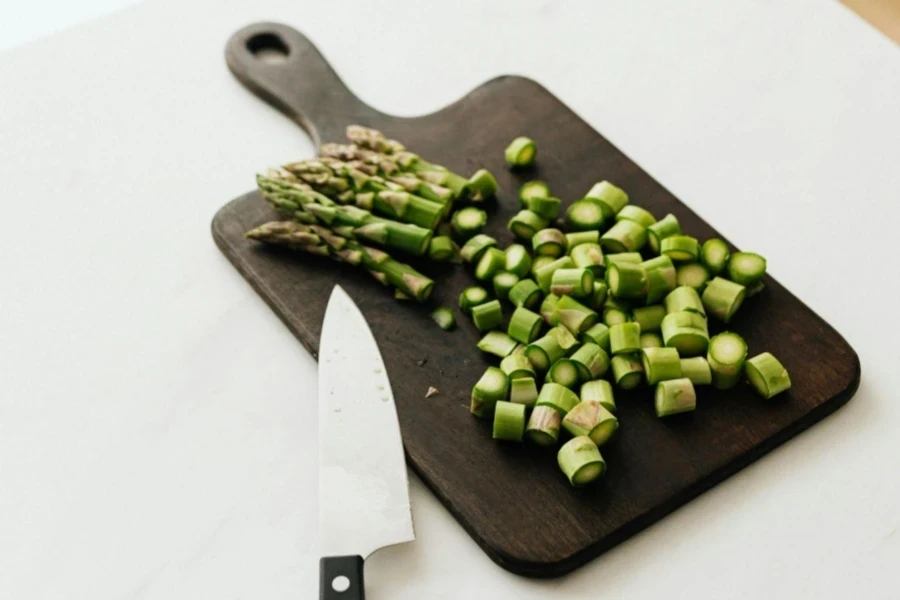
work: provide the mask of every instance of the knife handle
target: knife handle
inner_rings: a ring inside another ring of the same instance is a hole
[[[325,557],[320,560],[320,600],[365,600],[363,569],[364,562],[362,556],[347,556]],[[335,581],[342,577],[346,578],[349,582],[349,586],[336,588]]]

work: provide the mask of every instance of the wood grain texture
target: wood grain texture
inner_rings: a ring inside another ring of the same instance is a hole
[[[260,247],[242,238],[245,231],[275,217],[262,199],[253,191],[230,202],[213,218],[213,235],[220,249],[315,357],[327,298],[334,283],[343,286],[359,305],[377,338],[391,377],[409,464],[492,559],[511,572],[539,578],[563,575],[623,541],[837,409],[851,398],[859,383],[861,365],[845,339],[775,280],[767,276],[767,290],[745,303],[730,327],[745,336],[752,355],[767,349],[781,359],[792,375],[793,390],[772,402],[761,401],[745,385],[726,393],[698,387],[698,411],[664,420],[654,417],[651,389],[618,394],[620,430],[602,450],[610,469],[600,483],[583,491],[570,488],[556,466],[555,453],[528,446],[492,442],[490,423],[474,419],[468,412],[469,391],[490,361],[474,348],[479,336],[468,319],[458,314],[459,330],[444,333],[428,319],[429,307],[400,303],[367,274],[329,261]],[[567,203],[579,198],[594,182],[608,178],[628,191],[633,201],[660,216],[674,212],[687,232],[702,239],[719,234],[538,83],[519,77],[499,77],[435,114],[409,119],[389,116],[364,105],[348,90],[306,37],[286,26],[262,23],[239,31],[227,44],[227,61],[233,73],[250,89],[301,125],[316,142],[342,139],[345,126],[354,122],[377,128],[426,157],[462,174],[485,166],[497,176],[502,194],[488,209],[491,216],[486,232],[507,243],[512,240],[504,225],[519,206],[514,192],[525,179],[542,178]],[[459,291],[475,281],[466,267],[423,266],[437,281],[434,303],[455,307]],[[538,169],[523,175],[512,174],[503,164],[503,150],[509,140],[524,133],[539,143]],[[277,40],[288,50],[287,60],[277,65],[260,62],[250,50]],[[425,400],[428,386],[438,387],[441,395]]]

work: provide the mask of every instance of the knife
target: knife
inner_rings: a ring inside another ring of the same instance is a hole
[[[379,548],[414,540],[414,535],[404,455],[395,403],[383,360],[373,335],[358,307],[340,286],[335,286],[328,302],[323,323],[319,352],[319,529],[322,558],[320,562],[320,600],[364,600],[363,560]]]

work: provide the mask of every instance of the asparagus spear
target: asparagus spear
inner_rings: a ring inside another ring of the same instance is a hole
[[[364,246],[355,241],[346,239],[332,233],[330,243],[322,237],[328,230],[291,221],[277,221],[264,224],[248,232],[245,237],[268,244],[281,246],[323,256],[353,265],[362,265],[368,270],[383,274],[391,285],[404,294],[421,302],[429,298],[435,282],[411,267],[393,259],[385,252]]]

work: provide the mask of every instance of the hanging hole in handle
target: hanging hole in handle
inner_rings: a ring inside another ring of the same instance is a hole
[[[247,40],[246,45],[248,51],[261,61],[270,64],[279,64],[285,62],[290,54],[289,49],[281,37],[273,33],[261,33],[253,36]]]
[[[338,593],[342,593],[348,590],[350,586],[350,580],[345,576],[341,575],[334,578],[332,582],[332,589]]]

